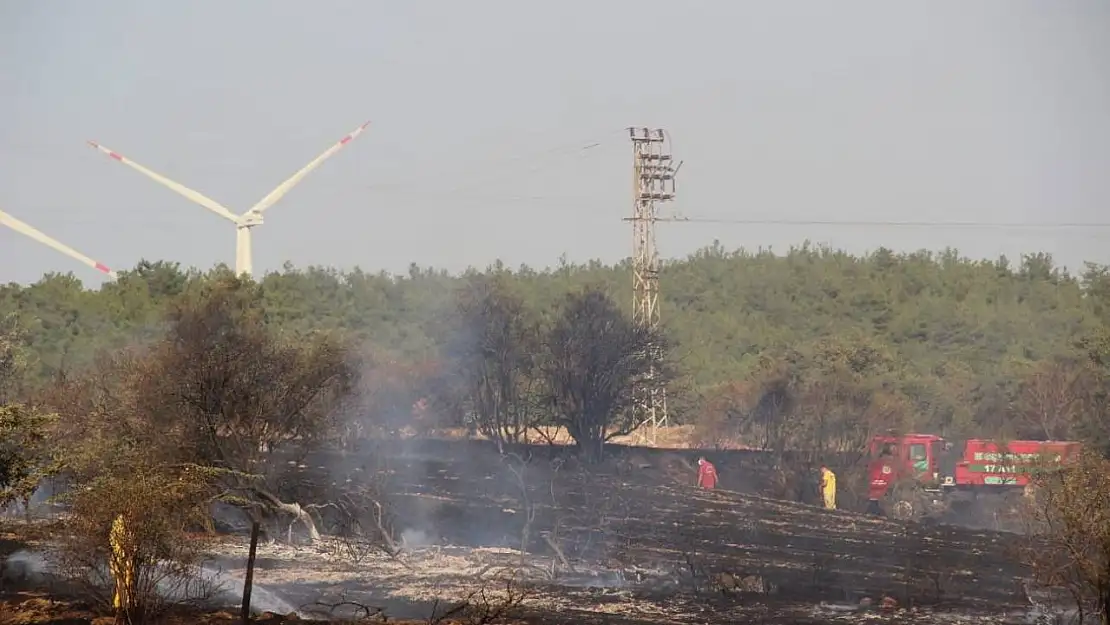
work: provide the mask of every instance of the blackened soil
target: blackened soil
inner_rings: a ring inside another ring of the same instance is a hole
[[[767,498],[757,494],[770,475],[757,452],[720,452],[707,454],[721,473],[721,488],[711,492],[693,488],[696,458],[706,452],[617,447],[601,466],[584,466],[562,448],[544,447],[523,448],[502,456],[489,444],[476,441],[414,441],[380,447],[360,455],[319,455],[306,463],[312,467],[326,467],[334,478],[386,471],[392,524],[398,536],[405,531],[439,544],[519,546],[527,524],[529,553],[553,554],[557,548],[572,565],[650,570],[659,587],[640,589],[703,605],[735,600],[713,588],[713,578],[720,573],[761,576],[768,590],[767,601],[836,602],[854,603],[865,597],[891,596],[901,604],[996,612],[1024,605],[1019,582],[1025,571],[1014,555],[1020,535],[937,524],[900,523],[848,511],[828,511],[809,504]]]

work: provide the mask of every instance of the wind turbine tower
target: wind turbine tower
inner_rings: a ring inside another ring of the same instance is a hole
[[[252,228],[263,224],[263,213],[282,198],[309,173],[367,129],[371,122],[367,121],[333,145],[279,185],[245,212],[236,214],[216,201],[202,194],[145,167],[94,141],[88,141],[89,145],[112,158],[126,165],[199,205],[232,222],[236,229],[236,248],[235,269],[237,274],[253,276]]]
[[[104,274],[111,278],[116,280],[117,274],[107,266],[58,241],[26,223],[5,212],[0,211],[0,224],[28,237]]]

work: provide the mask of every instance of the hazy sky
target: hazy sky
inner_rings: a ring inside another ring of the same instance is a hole
[[[234,226],[85,145],[92,138],[241,212],[342,135],[371,118],[372,129],[314,172],[269,212],[254,233],[255,271],[279,268],[283,262],[404,271],[411,261],[455,270],[495,260],[546,267],[560,258],[617,260],[630,254],[630,166],[629,125],[663,126],[673,135],[675,156],[684,160],[675,208],[689,217],[1030,222],[1110,222],[1110,7],[1105,0],[744,1],[740,0],[450,1],[130,0],[0,0],[0,207],[113,267],[128,268],[141,258],[170,260],[205,268],[234,260]],[[1072,267],[1086,260],[1110,263],[1109,228],[1034,230],[687,224],[660,226],[663,256],[682,256],[718,238],[726,246],[785,248],[808,239],[861,253],[883,245],[901,250],[952,246],[975,258],[1045,250]],[[0,282],[37,280],[45,271],[71,271],[93,285],[100,275],[7,229],[0,228]]]

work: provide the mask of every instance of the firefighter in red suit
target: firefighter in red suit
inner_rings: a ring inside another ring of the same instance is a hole
[[[698,472],[697,485],[701,488],[710,489],[714,489],[718,480],[718,476],[714,465],[708,461],[702,456],[698,461]]]
[[[868,491],[869,497],[867,513],[879,516],[883,514],[879,501],[884,498],[894,477],[892,452],[889,446],[884,446],[878,458],[871,462],[868,470],[869,486]]]

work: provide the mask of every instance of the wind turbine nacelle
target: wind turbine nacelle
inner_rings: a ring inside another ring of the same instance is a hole
[[[263,224],[263,217],[261,213],[249,211],[240,216],[238,225],[242,227],[251,227],[258,226]]]

